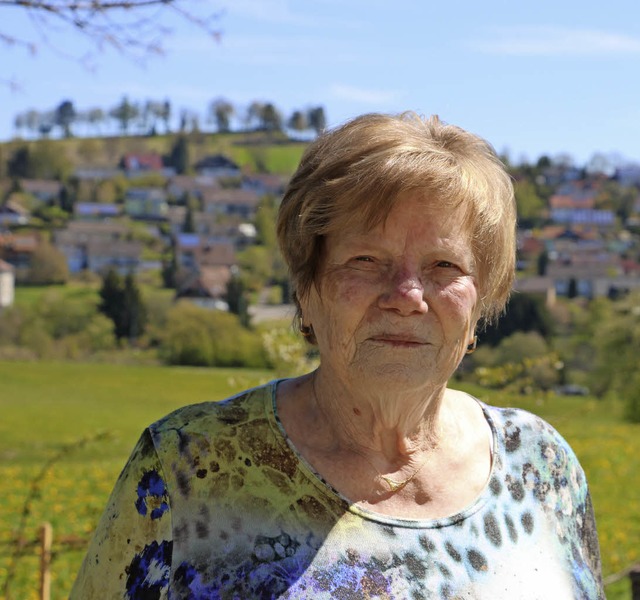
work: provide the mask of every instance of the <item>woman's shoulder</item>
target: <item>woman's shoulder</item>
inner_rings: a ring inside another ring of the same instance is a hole
[[[531,412],[521,408],[507,407],[498,407],[479,401],[485,415],[488,419],[494,423],[496,427],[499,427],[517,432],[521,435],[525,433],[538,437],[562,437],[556,429],[548,422],[543,418]]]
[[[206,433],[210,435],[219,427],[241,426],[246,423],[265,418],[265,407],[272,397],[275,384],[273,381],[260,386],[242,391],[226,399],[186,405],[170,413],[149,426],[149,430],[153,438],[157,439],[170,432],[177,432],[183,435],[188,434]]]
[[[562,434],[543,418],[526,410],[518,408],[506,408],[491,406],[481,403],[486,416],[495,431],[509,461],[521,462],[525,465],[536,464],[545,465],[554,469],[577,469],[581,474],[582,470],[573,450]]]

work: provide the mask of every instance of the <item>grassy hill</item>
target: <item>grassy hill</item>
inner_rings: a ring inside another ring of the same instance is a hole
[[[27,506],[25,541],[35,540],[39,524],[47,520],[54,526],[53,600],[66,598],[82,557],[87,537],[93,530],[115,480],[139,434],[146,425],[182,404],[219,399],[273,377],[269,372],[226,369],[205,369],[38,362],[0,362],[0,538],[0,590],[4,584],[11,562],[12,544],[21,515]],[[637,491],[640,487],[640,470],[635,468],[640,451],[640,426],[623,423],[616,403],[582,398],[535,395],[522,397],[470,387],[467,391],[492,404],[502,406],[519,406],[540,415],[557,428],[574,448],[589,478],[599,531],[605,577],[639,561],[640,524]],[[19,561],[11,590],[13,598],[37,598],[38,558],[35,546],[28,546]],[[608,600],[628,600],[631,596],[627,578],[606,588]],[[57,455],[58,459],[42,474],[42,466]]]
[[[242,167],[252,172],[267,172],[287,175],[292,173],[297,165],[307,143],[299,140],[291,140],[281,133],[257,132],[224,133],[187,133],[190,161],[193,164],[207,155],[221,153],[229,157]],[[18,148],[26,146],[32,149],[42,144],[53,145],[58,153],[62,153],[74,167],[88,167],[115,168],[124,153],[142,153],[153,152],[165,155],[169,153],[176,139],[176,134],[152,136],[121,136],[40,140],[14,140],[0,144],[0,177],[6,175],[6,162]]]

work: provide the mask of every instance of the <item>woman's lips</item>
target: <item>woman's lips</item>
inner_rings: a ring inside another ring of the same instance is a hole
[[[386,334],[382,334],[380,335],[372,336],[370,339],[374,342],[400,347],[414,347],[426,345],[428,343],[426,340],[410,335]]]

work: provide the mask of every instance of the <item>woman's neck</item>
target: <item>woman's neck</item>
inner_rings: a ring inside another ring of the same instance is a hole
[[[324,443],[363,454],[368,458],[374,457],[383,458],[393,464],[408,462],[414,456],[430,450],[439,444],[441,433],[441,409],[445,388],[412,390],[401,393],[396,391],[390,396],[379,390],[372,390],[365,387],[354,388],[344,384],[330,373],[320,368],[309,376],[309,392],[306,397],[311,404],[309,414],[315,422],[314,430],[321,432]]]

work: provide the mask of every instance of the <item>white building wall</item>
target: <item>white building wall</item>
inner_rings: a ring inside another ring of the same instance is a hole
[[[12,305],[14,301],[14,291],[15,281],[13,272],[9,271],[0,272],[0,308],[4,308]]]

